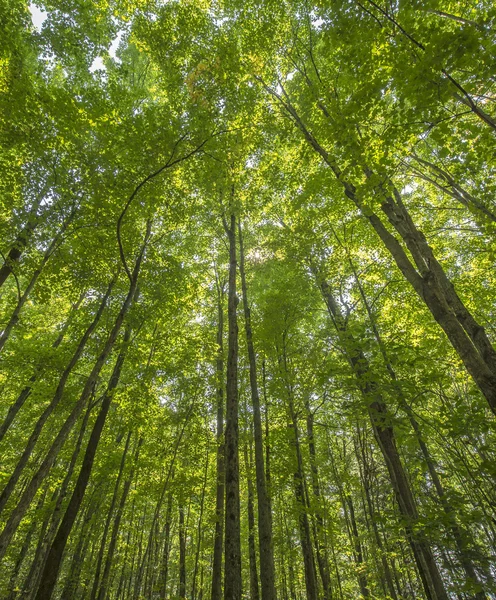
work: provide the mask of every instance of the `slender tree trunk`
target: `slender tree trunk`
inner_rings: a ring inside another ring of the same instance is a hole
[[[169,492],[166,513],[164,544],[163,554],[162,558],[161,571],[159,579],[160,583],[159,592],[159,598],[166,598],[167,582],[168,584],[169,565],[170,547],[172,520],[172,505],[173,497],[171,492]]]
[[[155,527],[159,520],[160,513],[169,485],[170,480],[173,476],[176,458],[185,430],[194,407],[194,399],[187,410],[178,438],[176,441],[170,463],[168,468],[166,477],[158,500],[155,506],[152,522],[143,558],[140,565],[138,561],[138,571],[135,583],[135,596],[137,597],[141,588],[142,580],[146,561],[149,560],[149,554],[152,550]]]
[[[364,565],[364,560],[362,548],[356,520],[354,506],[351,494],[346,494],[345,499],[349,516],[354,547],[355,557],[355,561],[360,565]],[[367,579],[365,573],[359,573],[358,578],[361,594],[365,598],[370,597],[370,594],[367,583]]]
[[[207,445],[206,452],[204,477],[200,502],[200,512],[198,521],[197,540],[194,570],[192,579],[191,600],[195,600],[196,594],[196,582],[197,578],[203,532],[203,518],[205,497],[208,478],[209,455],[210,453],[208,443]]]
[[[294,483],[295,497],[298,509],[298,519],[300,542],[303,556],[305,580],[307,600],[317,600],[318,594],[315,563],[312,548],[311,531],[307,512],[307,508],[302,458],[298,422],[294,404],[293,392],[289,377],[285,340],[286,332],[283,335],[283,350],[280,360],[283,376],[287,391],[287,405],[289,421],[288,426],[291,432],[291,442],[294,450],[296,462],[296,466],[294,474]]]
[[[247,480],[248,502],[247,508],[248,524],[248,545],[250,572],[250,600],[259,600],[259,591],[257,567],[256,552],[255,529],[254,502],[254,495],[253,484],[251,475],[252,467],[252,460],[249,459],[248,452],[248,447],[245,442],[244,449],[245,468],[247,475]]]
[[[129,492],[134,476],[134,474],[143,440],[141,436],[136,447],[131,470],[124,484],[119,504],[114,518],[109,545],[106,558],[98,594],[98,600],[106,600],[110,573],[112,566],[121,521]]]
[[[271,455],[269,423],[269,404],[266,389],[266,364],[264,359],[262,363],[263,391],[264,401],[265,431],[265,467],[266,481],[267,495],[269,506],[270,514],[272,514],[271,503],[271,465],[270,463]]]
[[[211,600],[221,600],[222,594],[222,561],[224,506],[225,476],[225,457],[224,434],[224,349],[223,345],[224,313],[223,305],[224,289],[217,277],[217,310],[218,314],[217,331],[216,389],[217,395],[217,429],[216,433],[217,449],[216,489],[215,526],[213,556],[212,573]]]
[[[179,582],[178,595],[181,600],[186,599],[186,534],[184,518],[184,507],[181,503],[179,507]]]
[[[239,242],[240,252],[239,270],[241,276],[246,338],[250,369],[250,384],[253,413],[253,418],[255,449],[255,460],[258,515],[259,548],[260,556],[260,573],[262,600],[275,600],[276,596],[271,507],[267,490],[264,460],[263,437],[260,402],[257,379],[256,360],[251,323],[251,313],[248,300],[244,261],[244,251],[241,226],[238,221]]]
[[[90,599],[95,600],[99,589],[100,582],[100,578],[105,550],[107,542],[107,538],[111,523],[117,503],[120,485],[124,470],[126,458],[130,443],[132,432],[129,430],[125,445],[122,455],[118,474],[115,485],[111,503],[107,515],[100,544],[94,576],[94,580],[91,592]]]
[[[367,597],[369,596],[366,565],[363,558],[362,545],[355,518],[354,510],[350,513],[350,501],[352,505],[352,498],[350,492],[344,489],[343,481],[338,472],[329,440],[328,438],[328,454],[335,483],[339,492],[340,501],[342,506],[346,528],[353,553],[354,560],[356,567],[358,582],[362,596]],[[336,566],[336,570],[339,577],[339,570]],[[340,585],[341,597],[343,594],[342,590]]]
[[[238,447],[239,443],[238,416],[238,340],[237,309],[238,299],[236,295],[236,222],[235,215],[231,213],[230,226],[224,223],[229,242],[229,262],[228,320],[229,326],[226,397],[227,404],[226,415],[225,444],[225,557],[224,600],[241,600],[242,594],[241,563],[239,465]]]
[[[321,497],[317,460],[315,448],[314,427],[314,416],[307,399],[305,405],[306,410],[307,436],[310,460],[311,477],[313,494],[316,505],[314,512],[315,526],[315,534],[316,554],[323,590],[323,600],[329,600],[332,598],[332,594],[327,553],[324,538],[324,521],[322,516],[320,507]]]

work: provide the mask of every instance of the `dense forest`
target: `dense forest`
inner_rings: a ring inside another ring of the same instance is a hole
[[[490,0],[94,0],[0,1],[0,562],[1,600],[195,600],[496,599],[496,5]]]

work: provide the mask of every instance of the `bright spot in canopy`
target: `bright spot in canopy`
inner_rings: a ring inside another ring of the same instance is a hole
[[[29,7],[29,12],[30,10],[33,25],[37,31],[41,31],[42,26],[47,17],[47,12],[42,10],[34,4],[30,4]]]

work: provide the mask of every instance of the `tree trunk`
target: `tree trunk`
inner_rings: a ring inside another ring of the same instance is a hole
[[[211,592],[211,600],[221,600],[222,592],[222,561],[224,506],[225,472],[224,420],[224,350],[223,343],[224,313],[223,306],[224,288],[217,279],[217,310],[218,314],[217,331],[216,389],[217,395],[217,429],[216,433],[217,449],[216,482],[216,489],[215,526],[213,556]]]
[[[492,346],[483,327],[477,322],[458,296],[442,267],[435,257],[422,232],[417,229],[403,203],[400,194],[394,187],[392,196],[380,187],[379,191],[383,199],[381,208],[411,253],[415,264],[412,263],[401,244],[388,230],[378,215],[362,203],[356,192],[356,187],[344,178],[343,174],[336,161],[320,144],[304,123],[283,89],[284,98],[266,85],[267,90],[277,99],[289,114],[308,142],[330,168],[343,187],[346,195],[369,221],[391,255],[402,273],[428,308],[436,321],[443,330],[469,373],[487,401],[492,411],[496,414],[496,352]],[[364,168],[364,172],[369,179],[373,174],[369,168]],[[325,108],[321,106],[324,113],[328,115]]]
[[[186,534],[184,518],[184,508],[182,504],[179,507],[179,582],[178,595],[181,600],[186,599]]]
[[[115,515],[106,559],[98,595],[98,600],[105,600],[107,595],[108,583],[118,536],[120,524],[124,510],[125,505],[134,476],[134,474],[138,459],[141,446],[143,442],[143,438],[141,436],[137,444],[131,470],[124,484],[119,504]]]
[[[329,567],[326,546],[324,539],[324,521],[322,516],[320,507],[321,497],[318,468],[315,448],[314,429],[314,416],[307,397],[305,405],[306,410],[307,436],[309,451],[312,486],[313,493],[316,505],[314,512],[315,526],[315,534],[316,554],[323,590],[323,600],[329,600],[332,596],[332,592],[329,571]]]
[[[231,214],[229,228],[225,221],[224,225],[229,241],[229,262],[228,320],[229,326],[226,397],[225,464],[225,562],[224,595],[225,600],[241,600],[242,594],[241,565],[240,521],[239,463],[238,448],[239,441],[238,418],[238,375],[237,371],[238,355],[238,340],[237,309],[238,299],[236,295],[236,222],[235,215]]]
[[[307,510],[302,456],[301,453],[298,422],[294,404],[293,392],[289,377],[285,344],[285,338],[286,332],[283,335],[283,349],[282,354],[279,358],[287,393],[287,407],[289,420],[288,427],[291,433],[291,442],[295,454],[296,466],[293,479],[294,483],[295,497],[297,504],[300,541],[303,556],[305,580],[307,600],[317,600],[318,594],[315,563],[312,548],[311,533]]]
[[[245,442],[244,449],[245,468],[247,475],[247,480],[248,502],[247,506],[248,526],[248,546],[250,573],[250,600],[259,600],[259,591],[257,567],[256,552],[255,529],[254,502],[254,495],[253,484],[251,476],[252,466],[252,459],[249,461],[247,444]]]
[[[191,600],[195,600],[196,594],[196,582],[197,578],[203,532],[203,518],[205,497],[208,479],[209,454],[209,448],[207,444],[206,452],[204,477],[200,502],[200,512],[198,522],[197,539],[197,543],[195,555],[195,561],[191,593]]]
[[[364,560],[362,548],[356,520],[354,506],[351,494],[346,494],[345,499],[349,516],[351,528],[351,532],[354,545],[355,561],[358,565],[364,565]],[[366,576],[364,572],[359,572],[358,578],[361,594],[365,599],[371,596],[368,588]]]
[[[159,580],[159,598],[166,598],[169,568],[170,542],[170,536],[172,524],[172,505],[173,497],[171,492],[169,492],[166,513],[164,545],[161,568]]]
[[[96,599],[100,583],[100,577],[107,540],[108,533],[110,528],[111,521],[114,515],[114,511],[117,504],[117,500],[121,481],[123,475],[126,458],[130,443],[132,432],[129,430],[125,445],[122,455],[118,474],[115,485],[111,503],[106,518],[103,531],[95,569],[93,586],[91,592],[90,600],[94,600]]]

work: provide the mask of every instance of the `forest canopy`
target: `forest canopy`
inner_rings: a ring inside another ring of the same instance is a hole
[[[496,7],[491,0],[277,0],[46,0],[0,0],[0,598],[7,600],[347,600],[496,600],[496,152]]]

